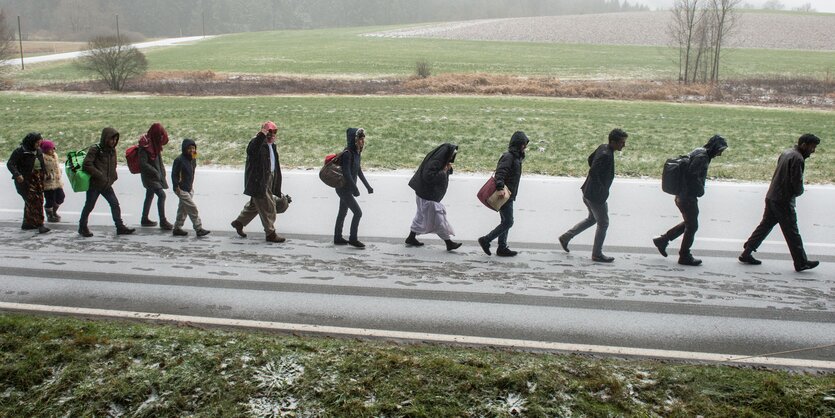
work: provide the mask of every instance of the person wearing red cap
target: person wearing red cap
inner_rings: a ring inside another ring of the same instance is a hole
[[[247,236],[243,229],[255,216],[259,216],[266,235],[266,242],[284,243],[285,238],[277,235],[274,224],[276,219],[276,208],[274,196],[281,196],[282,177],[277,149],[275,142],[277,134],[277,125],[271,121],[267,121],[262,126],[261,130],[250,141],[247,147],[247,155],[244,174],[245,180],[244,194],[251,197],[237,217],[231,224],[239,236],[243,237]]]

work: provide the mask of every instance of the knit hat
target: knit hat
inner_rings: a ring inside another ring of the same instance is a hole
[[[41,143],[41,150],[43,153],[47,153],[55,149],[55,143],[49,140],[43,140]]]

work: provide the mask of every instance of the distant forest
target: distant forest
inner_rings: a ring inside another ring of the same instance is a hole
[[[16,27],[16,16],[21,16],[24,39],[78,40],[85,41],[95,35],[115,33],[117,14],[121,33],[135,38],[185,36],[215,34],[269,30],[341,27],[512,17],[599,13],[649,10],[636,1],[604,0],[0,0],[0,8],[5,12],[11,26]]]

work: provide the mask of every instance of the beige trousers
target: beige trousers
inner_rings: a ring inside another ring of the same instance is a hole
[[[180,229],[184,226],[186,217],[189,217],[193,225],[194,231],[202,229],[202,222],[199,216],[197,207],[193,200],[194,191],[188,192],[179,189],[175,189],[175,193],[179,199],[179,203],[174,227]]]
[[[237,221],[245,226],[255,218],[255,216],[259,216],[266,235],[268,236],[275,232],[276,209],[275,202],[270,192],[263,197],[251,197],[238,216]],[[275,174],[271,173],[268,179],[267,186],[267,190],[271,192]]]

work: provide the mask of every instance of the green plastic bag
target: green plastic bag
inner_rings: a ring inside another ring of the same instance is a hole
[[[77,151],[70,151],[67,155],[65,166],[66,175],[74,192],[85,192],[89,190],[90,182],[90,175],[83,170],[83,162],[86,155],[86,150],[81,150]]]

